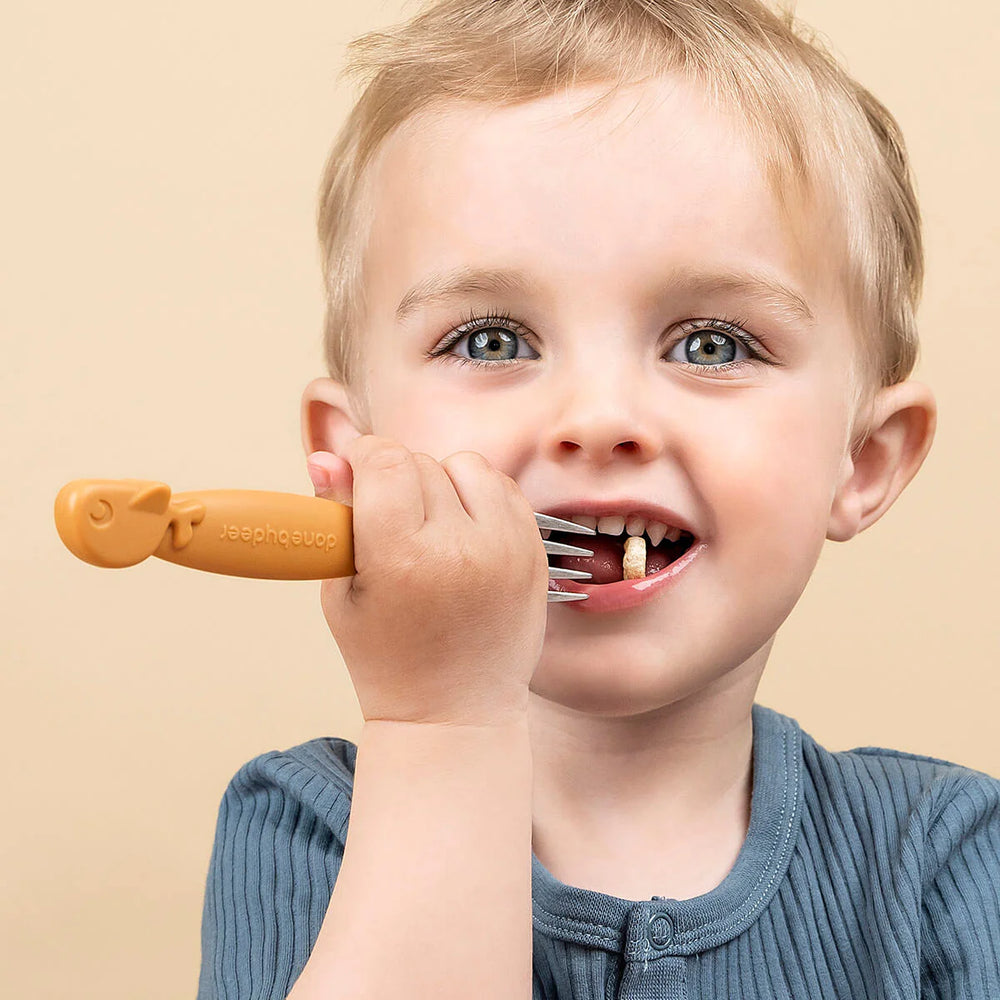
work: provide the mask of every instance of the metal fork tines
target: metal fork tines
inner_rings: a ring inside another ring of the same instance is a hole
[[[535,513],[535,518],[540,530],[548,529],[581,534],[596,535],[595,529],[569,521],[542,514]],[[592,556],[594,551],[567,544],[544,539],[543,544],[546,552],[550,554],[566,555]],[[591,578],[591,574],[585,571],[550,567],[549,572],[550,579],[568,579],[585,580]],[[576,593],[548,590],[547,595],[548,602],[561,602],[587,599],[588,595]]]

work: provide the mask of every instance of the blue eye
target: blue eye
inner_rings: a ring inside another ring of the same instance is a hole
[[[498,327],[484,328],[470,335],[464,341],[475,360],[482,360],[499,361],[510,360],[518,356],[518,343],[520,339],[517,334],[507,329]]]
[[[747,360],[752,356],[748,347],[744,342],[727,333],[718,332],[709,326],[695,333],[690,333],[675,345],[668,356],[669,360],[675,360],[698,366],[718,366]],[[682,351],[683,357],[676,357],[678,350]]]
[[[534,359],[540,357],[528,345],[523,335],[518,332],[507,314],[491,313],[485,316],[472,318],[460,326],[431,354],[436,357],[444,355],[457,362],[495,368],[515,363],[520,359]],[[451,348],[462,345],[468,351],[467,355],[451,353]],[[527,348],[531,353],[521,353],[521,346]]]
[[[706,374],[713,375],[741,371],[748,366],[761,363],[771,365],[778,364],[767,353],[759,349],[757,340],[745,331],[741,324],[745,321],[710,318],[705,320],[691,321],[681,324],[682,331],[688,331],[671,349],[665,359],[691,369],[699,369]]]
[[[526,339],[532,334],[525,331],[505,313],[491,312],[482,316],[472,316],[449,333],[438,347],[427,353],[429,357],[494,369],[541,358]],[[749,363],[776,364],[758,349],[756,340],[739,325],[742,321],[731,321],[720,317],[680,323],[682,332],[687,331],[671,348],[665,359],[691,369],[699,369],[708,375],[742,370]],[[452,350],[460,345],[467,353],[461,354]]]

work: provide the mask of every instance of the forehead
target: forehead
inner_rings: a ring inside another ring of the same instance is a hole
[[[735,120],[710,107],[698,87],[677,79],[663,79],[624,88],[598,107],[591,107],[606,87],[581,88],[508,107],[450,102],[412,117],[387,139],[372,166],[372,226],[369,253],[378,254],[378,268],[369,268],[374,294],[397,298],[425,276],[465,267],[518,267],[554,287],[564,279],[593,292],[639,290],[668,270],[697,264],[722,270],[765,272],[802,292],[812,304],[833,292],[817,262],[831,222],[820,213],[804,214],[791,226],[768,189],[757,155],[742,137]]]

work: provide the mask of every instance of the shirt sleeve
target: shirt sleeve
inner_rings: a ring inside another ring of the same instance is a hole
[[[1000,780],[975,771],[958,787],[929,830],[926,860],[928,864],[922,913],[922,960],[921,995],[926,1000],[989,1000],[1000,997]]]
[[[197,1000],[284,1000],[306,963],[325,916],[343,856],[350,806],[353,769],[345,766],[346,741],[324,738],[289,750],[268,752],[246,763],[230,781],[221,801],[206,883],[201,932],[201,960]]]

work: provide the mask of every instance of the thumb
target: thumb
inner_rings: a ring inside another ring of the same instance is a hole
[[[349,463],[331,452],[317,451],[307,456],[307,470],[313,485],[316,496],[337,501],[351,507],[353,500],[353,472]]]
[[[331,452],[317,451],[307,455],[307,470],[317,497],[338,501],[351,507],[353,498],[353,473],[350,464]],[[322,608],[336,640],[335,622],[339,618],[339,609],[343,607],[354,586],[354,576],[324,579],[320,588]]]

